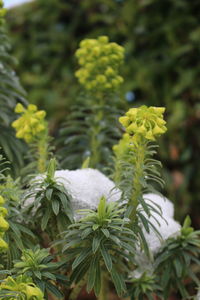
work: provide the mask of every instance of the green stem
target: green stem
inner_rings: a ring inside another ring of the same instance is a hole
[[[37,149],[38,153],[38,157],[37,168],[39,173],[44,173],[46,171],[48,158],[48,147],[49,149],[48,140],[48,133],[46,132],[42,138],[38,141]]]
[[[101,152],[100,154],[101,143],[98,139],[101,131],[101,127],[100,123],[103,118],[103,111],[101,107],[96,115],[95,113],[93,125],[91,132],[90,145],[91,151],[90,166],[94,168],[97,167],[97,166],[101,159]]]
[[[101,278],[101,288],[100,293],[98,299],[99,300],[108,300],[108,296],[107,298],[108,292],[108,282],[106,277],[105,274],[102,273]]]
[[[129,203],[132,207],[132,211],[130,217],[132,223],[134,223],[136,219],[137,208],[139,204],[139,199],[142,194],[143,188],[142,184],[141,183],[141,179],[144,178],[144,164],[146,149],[146,144],[143,142],[142,142],[136,146],[135,150],[134,150],[136,154],[135,161],[133,183],[132,196]]]
[[[119,184],[121,180],[121,177],[122,169],[120,161],[123,160],[119,157],[116,157],[115,161],[115,165],[114,178],[114,182],[117,184]]]
[[[82,289],[86,282],[85,276],[73,289],[70,295],[69,300],[76,300]]]

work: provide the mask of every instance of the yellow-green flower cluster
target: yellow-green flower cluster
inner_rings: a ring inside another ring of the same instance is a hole
[[[74,75],[79,79],[80,84],[84,86],[86,90],[91,91],[98,91],[117,90],[123,81],[123,78],[119,74],[119,66],[123,63],[124,57],[124,48],[117,44],[109,42],[108,36],[101,36],[96,39],[86,39],[80,42],[80,48],[76,52],[76,56],[81,67]]]
[[[6,10],[7,9],[3,8],[3,2],[4,1],[0,0],[0,23],[1,25],[4,15],[5,17]]]
[[[134,137],[135,141],[143,137],[148,140],[153,141],[159,136],[163,134],[167,129],[165,125],[166,123],[163,118],[163,114],[165,110],[165,108],[161,107],[148,107],[144,105],[138,108],[131,108],[125,115],[125,116],[119,118],[120,123],[125,127],[127,133],[132,137]]]
[[[5,202],[4,198],[1,195],[0,197],[0,252],[2,252],[8,249],[8,244],[4,241],[3,237],[6,231],[8,230],[9,226],[8,222],[5,220],[5,216],[6,217],[8,213],[7,209],[3,206]]]
[[[2,282],[0,286],[0,290],[8,291],[8,295],[5,295],[5,298],[2,298],[2,300],[6,299],[11,300],[18,299],[18,297],[12,296],[8,296],[12,294],[12,292],[18,293],[16,292],[20,293],[20,295],[19,299],[30,300],[44,300],[44,295],[42,291],[32,282],[32,279],[24,275],[21,275],[16,278],[15,279],[10,276],[9,276]]]
[[[117,158],[121,158],[125,156],[124,155],[128,154],[130,149],[131,142],[131,138],[130,138],[129,134],[125,133],[120,140],[119,143],[113,146],[113,150],[115,154],[115,155]]]
[[[16,130],[16,137],[19,138],[23,139],[28,143],[30,143],[38,139],[45,132],[47,128],[47,124],[45,120],[46,112],[42,110],[38,112],[37,106],[32,104],[29,105],[27,109],[23,107],[23,105],[19,103],[18,103],[15,108],[15,112],[21,114],[21,117],[13,122],[12,125]]]

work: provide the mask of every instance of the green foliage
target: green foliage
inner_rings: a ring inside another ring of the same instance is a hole
[[[163,293],[164,299],[168,299],[172,288],[176,291],[179,290],[181,295],[181,299],[188,299],[189,297],[188,291],[186,289],[184,281],[185,278],[189,277],[199,286],[200,282],[193,269],[193,264],[200,265],[200,231],[195,231],[190,225],[190,220],[188,216],[184,223],[181,231],[181,235],[176,238],[169,238],[166,242],[162,249],[157,255],[155,261],[155,269],[160,278],[160,282],[162,286],[164,291]]]
[[[119,89],[120,85],[123,81],[123,78],[119,74],[119,68],[123,61],[124,57],[124,48],[115,43],[110,43],[108,36],[101,36],[96,39],[86,39],[80,42],[80,48],[76,52],[76,56],[79,62],[80,68],[75,74],[78,79],[80,84],[83,85],[86,90],[97,93],[111,90],[113,91]]]
[[[165,106],[167,113],[168,132],[166,138],[160,142],[159,156],[164,164],[164,175],[167,182],[165,189],[166,195],[176,203],[178,209],[176,213],[181,219],[188,212],[193,213],[193,222],[199,226],[197,205],[198,207],[199,191],[198,183],[199,173],[199,114],[200,109],[199,102],[200,95],[199,78],[199,29],[200,7],[199,1],[178,0],[174,1],[169,0],[163,1],[156,0],[142,1],[89,0],[79,1],[78,5],[72,1],[38,0],[16,8],[8,12],[8,16],[10,31],[13,37],[14,53],[20,61],[17,70],[20,74],[23,85],[29,92],[30,101],[37,104],[47,110],[52,122],[52,126],[57,133],[57,123],[72,111],[71,106],[74,102],[78,93],[74,72],[76,65],[74,54],[80,41],[84,38],[95,38],[101,35],[108,35],[111,40],[125,46],[125,65],[122,71],[126,80],[123,86],[124,94],[129,91],[133,92],[136,106],[142,104],[160,106]],[[63,152],[62,159],[67,157]]]
[[[89,166],[95,168],[102,169],[109,164],[110,160],[112,146],[114,145],[121,135],[120,130],[117,126],[117,115],[119,115],[119,110],[111,105],[108,104],[108,101],[112,101],[109,96],[104,98],[104,105],[98,104],[99,100],[94,97],[91,99],[80,99],[79,105],[73,107],[62,128],[60,131],[60,135],[58,143],[59,150],[57,153],[59,159],[62,167],[69,169],[74,169],[79,168],[87,157],[90,157]],[[118,101],[114,98],[114,102]]]
[[[30,213],[31,217],[34,216],[35,220],[35,227],[42,231],[46,231],[50,236],[53,240],[57,234],[65,230],[66,226],[73,221],[73,213],[70,204],[70,196],[62,184],[56,182],[54,175],[55,175],[55,161],[53,158],[49,163],[48,169],[46,175],[40,175],[31,181],[30,187],[27,192],[25,199],[26,213]],[[31,203],[26,205],[26,200],[30,200],[28,199],[32,199]]]
[[[43,294],[41,290],[39,288],[35,286],[30,277],[28,277],[24,275],[19,275],[18,277],[14,278],[10,276],[5,279],[0,285],[0,296],[2,300],[11,300],[15,299],[24,300],[44,300]]]
[[[126,291],[126,287],[122,273],[129,271],[125,263],[126,259],[129,259],[130,263],[135,249],[135,237],[133,232],[129,229],[127,227],[129,220],[123,216],[125,210],[116,203],[111,203],[107,204],[105,198],[102,197],[99,204],[97,212],[90,210],[82,210],[79,212],[86,216],[76,223],[69,226],[66,232],[63,240],[59,241],[59,243],[64,243],[63,251],[67,256],[67,260],[72,263],[72,268],[71,281],[77,283],[87,275],[87,290],[89,293],[93,288],[97,296],[99,294],[101,287],[101,279],[102,273],[108,273],[115,286],[117,292],[120,296]]]
[[[16,62],[14,58],[10,54],[10,46],[4,26],[4,21],[0,15],[0,18],[0,76],[0,133],[1,131],[0,139],[0,143],[1,151],[12,163],[13,171],[17,172],[20,166],[21,168],[24,160],[23,157],[23,153],[25,149],[23,143],[16,139],[14,135],[14,131],[10,127],[11,122],[14,120],[15,116],[14,112],[14,108],[17,102],[26,103],[25,98],[25,93],[21,86],[13,68]]]
[[[76,168],[80,166],[87,156],[90,158],[89,162],[89,166],[93,168],[97,168],[101,169],[109,163],[110,151],[113,145],[120,136],[120,132],[117,127],[116,120],[118,112],[118,108],[120,103],[119,92],[120,83],[123,82],[123,78],[118,75],[119,71],[119,66],[122,64],[124,56],[124,48],[115,43],[109,43],[108,36],[102,36],[97,39],[86,39],[80,42],[80,48],[75,52],[81,68],[75,73],[85,90],[83,97],[79,99],[79,103],[74,107],[63,128],[60,132],[60,143],[61,165],[68,168],[72,167]],[[107,104],[112,102],[112,106]]]
[[[1,182],[0,180],[0,193],[6,200],[4,205],[8,212],[7,220],[9,225],[9,228],[5,234],[5,241],[9,244],[9,248],[6,254],[1,255],[1,263],[8,268],[11,267],[13,259],[19,257],[21,250],[25,247],[30,247],[33,243],[35,237],[31,231],[25,226],[25,217],[21,209],[21,205],[20,200],[21,200],[22,192],[20,184],[19,179],[14,181],[10,175],[5,176],[4,172],[10,169],[6,167],[1,168],[0,175]],[[7,163],[0,155],[0,161],[3,161],[3,166]]]
[[[144,139],[137,143],[135,143],[130,139],[121,145],[121,140],[117,146],[123,148],[120,150],[124,150],[124,155],[115,149],[114,166],[113,178],[117,180],[116,185],[122,192],[122,199],[127,202],[127,214],[131,221],[132,228],[141,240],[142,247],[148,256],[150,257],[150,253],[142,230],[141,229],[141,223],[148,233],[152,230],[159,236],[159,229],[155,227],[149,219],[153,214],[155,219],[156,219],[155,215],[162,217],[161,207],[152,203],[147,203],[143,198],[143,194],[151,192],[156,192],[157,188],[163,187],[164,183],[159,170],[161,166],[161,163],[152,157],[157,153],[157,145]]]
[[[33,250],[29,249],[23,249],[21,259],[22,260],[14,261],[14,266],[13,273],[22,274],[32,278],[33,282],[47,295],[48,292],[52,292],[57,298],[63,298],[63,295],[55,284],[56,282],[60,282],[64,284],[67,282],[66,277],[56,273],[63,263],[64,262],[53,262],[53,256],[49,255],[49,249],[40,249],[37,245]]]
[[[161,296],[160,291],[162,290],[160,286],[158,284],[154,275],[151,276],[144,273],[141,277],[130,280],[130,288],[129,292],[130,298],[132,300],[138,299],[139,300],[143,300],[144,298],[145,297],[150,300],[154,300],[155,298],[154,299],[155,292]]]

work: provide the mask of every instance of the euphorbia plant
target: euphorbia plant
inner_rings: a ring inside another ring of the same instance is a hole
[[[188,277],[198,284],[198,279],[191,266],[193,262],[198,263],[199,253],[199,232],[192,229],[187,218],[182,228],[173,218],[173,204],[157,192],[164,184],[159,171],[161,163],[154,158],[157,148],[157,138],[166,132],[164,117],[165,108],[143,106],[131,109],[116,122],[120,112],[106,104],[109,98],[116,102],[122,78],[119,74],[119,68],[123,60],[123,48],[114,43],[110,43],[107,37],[99,37],[98,39],[84,40],[76,54],[81,66],[76,75],[84,90],[82,97],[84,109],[77,107],[72,115],[73,123],[70,118],[62,132],[62,136],[65,141],[64,154],[61,158],[62,165],[69,163],[69,169],[74,163],[82,168],[75,170],[56,170],[55,157],[49,161],[49,144],[48,127],[44,111],[38,111],[36,106],[31,104],[26,108],[19,103],[16,107],[16,112],[22,115],[13,124],[19,138],[23,139],[29,144],[37,164],[36,175],[23,189],[25,196],[19,196],[21,202],[14,207],[11,194],[6,191],[5,178],[1,178],[2,184],[1,192],[6,195],[10,228],[5,235],[8,241],[8,253],[13,248],[12,241],[16,239],[16,243],[19,252],[16,263],[11,259],[11,266],[12,277],[23,273],[23,276],[5,278],[7,273],[4,269],[1,291],[6,295],[6,286],[14,286],[13,292],[21,293],[22,299],[30,299],[24,282],[33,283],[32,288],[36,288],[35,299],[48,299],[49,290],[61,298],[60,288],[67,299],[76,300],[82,286],[86,286],[87,292],[94,291],[99,300],[109,300],[109,289],[114,287],[119,297],[129,297],[134,300],[158,297],[167,300],[173,290],[178,290],[183,300],[190,296],[183,284]],[[21,232],[32,235],[28,228],[29,226],[38,237],[38,241],[33,240],[33,245],[39,242],[41,247],[53,245],[51,251],[55,254],[54,259],[60,262],[50,262],[50,256],[48,251],[32,245],[26,247],[27,241]],[[113,162],[110,174],[114,182],[99,171],[88,167],[99,168],[106,167],[108,171],[112,161]],[[64,290],[58,284],[66,278],[70,279]],[[112,147],[121,134],[122,138],[113,148],[114,156],[110,155]],[[38,285],[44,292],[44,296],[38,289],[34,284]],[[11,183],[12,190],[17,191]],[[84,162],[84,156],[89,158]],[[65,267],[59,271],[59,266]],[[1,213],[6,213],[4,208]],[[20,219],[23,224],[19,224]]]
[[[22,104],[18,103],[15,109],[16,114],[21,114],[20,118],[19,118],[12,123],[12,127],[16,128],[16,137],[20,138],[25,140],[27,144],[30,144],[33,156],[37,158],[37,168],[38,172],[43,173],[46,171],[47,163],[49,154],[48,150],[49,144],[48,125],[45,120],[46,112],[42,110],[40,111],[38,110],[36,105],[30,104],[26,109]]]
[[[120,88],[124,80],[120,73],[120,69],[124,60],[124,48],[116,43],[110,42],[108,36],[101,36],[96,39],[85,39],[80,42],[80,47],[75,53],[80,67],[75,73],[81,86],[81,90],[80,97],[76,100],[75,105],[70,113],[67,117],[62,129],[60,130],[59,149],[58,153],[61,157],[61,165],[70,169],[77,168],[88,157],[90,157],[89,167],[101,169],[109,163],[109,158],[111,155],[111,149],[120,137],[121,133],[117,126],[117,114],[118,116],[123,102],[120,97]]]

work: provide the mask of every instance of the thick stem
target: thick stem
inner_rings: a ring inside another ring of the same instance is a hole
[[[44,136],[38,141],[37,149],[38,153],[38,159],[37,166],[39,173],[44,173],[46,170],[48,158],[48,133],[46,132]]]
[[[70,295],[69,300],[76,300],[82,289],[86,282],[86,280],[84,277],[73,289]]]
[[[102,273],[101,278],[101,288],[100,293],[98,299],[99,300],[108,300],[108,282],[106,276],[105,278],[105,274]]]
[[[101,156],[100,152],[101,144],[98,138],[101,131],[101,127],[100,123],[103,118],[103,112],[101,108],[100,109],[97,114],[95,114],[93,127],[91,132],[91,136],[90,145],[91,151],[90,166],[94,168],[98,166],[97,165],[100,161],[101,160]]]
[[[132,196],[129,202],[132,207],[132,211],[130,217],[132,223],[134,223],[136,218],[137,208],[139,204],[139,198],[142,194],[142,191],[143,187],[141,181],[144,176],[144,164],[146,148],[146,144],[143,142],[141,142],[141,143],[137,145],[135,150],[134,150],[136,154],[135,161],[134,175],[133,182]]]

